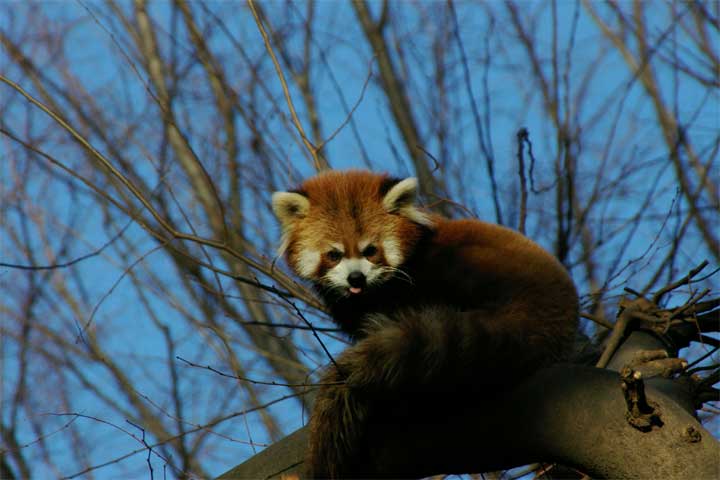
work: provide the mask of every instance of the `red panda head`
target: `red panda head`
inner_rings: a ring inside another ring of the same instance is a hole
[[[275,192],[272,197],[273,210],[282,227],[282,243],[279,254],[285,253],[288,263],[298,275],[313,281],[321,287],[335,290],[343,296],[358,295],[381,284],[399,272],[400,267],[408,258],[424,229],[432,227],[431,217],[416,207],[417,183],[416,178],[392,179],[387,176],[364,171],[330,171],[308,179],[294,192]]]

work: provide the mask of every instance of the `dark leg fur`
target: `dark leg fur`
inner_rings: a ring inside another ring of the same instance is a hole
[[[484,395],[492,394],[496,387],[517,382],[520,376],[528,374],[557,357],[574,334],[575,324],[572,320],[554,324],[535,321],[537,331],[528,331],[528,322],[517,321],[517,316],[506,318],[497,314],[490,318],[481,312],[460,312],[441,306],[400,312],[392,318],[380,315],[370,317],[366,329],[366,336],[336,359],[340,372],[333,367],[323,378],[323,383],[345,381],[338,385],[327,385],[319,392],[311,419],[311,442],[308,461],[314,478],[354,478],[371,475],[363,458],[366,453],[364,434],[374,398],[388,399],[415,391],[457,391],[458,387],[483,391]]]

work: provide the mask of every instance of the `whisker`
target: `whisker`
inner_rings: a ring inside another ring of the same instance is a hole
[[[399,268],[389,266],[381,267],[383,273],[390,272],[396,273],[398,278],[412,285],[414,284],[413,278],[406,272]]]

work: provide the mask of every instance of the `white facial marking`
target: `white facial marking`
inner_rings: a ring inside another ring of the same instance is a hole
[[[307,278],[312,278],[317,270],[319,265],[321,256],[320,252],[312,250],[302,249],[296,258],[295,265],[296,270],[300,276]]]
[[[384,268],[368,262],[371,266],[371,268],[366,275],[366,281],[368,285],[372,285],[374,283],[380,278],[381,278],[385,270]]]
[[[376,278],[379,272],[373,272],[379,268],[364,258],[344,258],[335,266],[326,273],[325,278],[329,283],[337,287],[347,288],[350,286],[347,279],[351,272],[358,271],[364,274],[368,284],[371,283],[372,279]]]
[[[403,262],[403,257],[399,242],[393,238],[387,238],[382,243],[385,258],[390,266],[395,267],[399,266]]]
[[[358,243],[358,250],[362,252],[371,242],[370,240],[366,239],[361,239]]]

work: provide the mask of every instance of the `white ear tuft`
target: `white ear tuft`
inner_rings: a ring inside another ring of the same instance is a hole
[[[273,212],[280,222],[283,230],[287,230],[291,225],[295,221],[305,217],[309,209],[310,205],[308,198],[301,194],[292,192],[275,192],[272,196],[272,204]]]
[[[417,197],[418,180],[414,177],[409,177],[397,183],[388,191],[383,199],[383,207],[389,212],[393,213],[401,211],[404,208],[414,205]]]
[[[429,227],[433,227],[433,222],[430,216],[416,207],[415,203],[417,199],[418,181],[416,177],[409,177],[395,184],[386,194],[383,199],[383,207],[390,213],[396,213],[401,215],[416,223]]]

